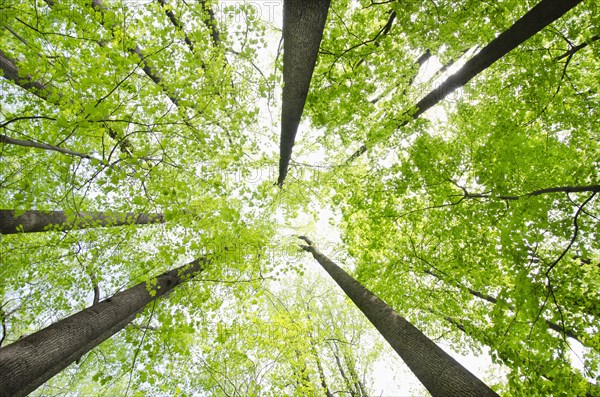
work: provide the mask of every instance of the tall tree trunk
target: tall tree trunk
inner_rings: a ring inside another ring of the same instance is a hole
[[[119,226],[133,224],[140,225],[160,223],[166,222],[162,213],[119,213],[97,212],[89,212],[79,213],[75,215],[69,215],[63,211],[49,211],[29,210],[20,215],[15,215],[20,211],[5,209],[0,210],[0,234],[7,234],[41,232],[58,230],[61,231],[100,227]]]
[[[300,245],[304,250],[311,253],[314,257],[365,315],[403,360],[421,382],[434,397],[446,397],[451,396],[474,397],[499,396],[455,360],[404,318],[400,316],[389,306],[349,275],[336,264],[324,255],[313,245],[311,240],[302,236],[307,245]]]
[[[283,35],[284,43],[283,66],[283,81],[281,129],[280,144],[280,155],[278,185],[282,186],[286,176],[296,135],[309,88],[321,41],[330,3],[330,0],[284,0],[283,13]]]
[[[502,33],[464,64],[465,65],[430,92],[415,105],[416,112],[411,115],[415,120],[426,111],[441,101],[448,95],[464,85],[474,77],[486,69],[509,52],[573,8],[583,0],[542,0],[507,30]],[[349,157],[346,163],[351,162],[368,150],[367,146],[363,145]],[[405,121],[399,127],[406,125],[409,121]]]
[[[156,277],[156,283],[149,292],[148,283],[143,282],[127,290],[120,292],[109,298],[53,324],[48,327],[4,347],[0,348],[0,396],[25,396],[89,351],[122,329],[135,318],[136,314],[143,310],[147,304],[168,293],[181,283],[192,278],[204,269],[206,261],[203,257],[178,268],[166,272]]]

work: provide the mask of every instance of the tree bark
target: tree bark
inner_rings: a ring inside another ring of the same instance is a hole
[[[163,213],[119,213],[97,212],[85,212],[74,215],[69,215],[63,211],[47,211],[29,210],[20,215],[16,215],[18,211],[7,209],[0,209],[0,234],[32,233],[35,232],[76,230],[88,228],[118,226],[133,224],[140,225],[160,223],[164,223],[165,219]]]
[[[0,348],[0,396],[25,396],[89,351],[122,329],[135,318],[136,314],[143,310],[146,305],[158,298],[167,294],[177,286],[203,270],[207,260],[200,258],[183,266],[166,272],[156,277],[156,283],[149,292],[148,283],[143,282],[127,290],[120,292],[109,298],[53,324],[48,327],[4,347]]]
[[[502,33],[466,62],[464,66],[455,73],[447,78],[443,83],[431,91],[416,104],[416,111],[411,114],[413,120],[417,119],[420,115],[441,101],[448,95],[464,85],[474,77],[486,69],[509,52],[573,8],[583,0],[542,0],[508,29]],[[367,151],[367,145],[362,145],[356,152],[349,157],[346,163],[351,162]],[[408,124],[409,120],[401,123],[398,128]]]
[[[305,237],[299,237],[309,244],[301,246],[304,250],[311,253],[314,257],[365,315],[403,360],[421,382],[434,397],[445,397],[449,396],[474,397],[499,396],[404,318],[400,316],[389,306],[349,275],[336,264],[324,255],[313,245],[311,240]]]
[[[285,0],[283,8],[283,35],[284,43],[283,66],[283,82],[281,127],[279,173],[277,185],[282,186],[286,176],[296,135],[309,88],[321,41],[330,3],[330,0]]]

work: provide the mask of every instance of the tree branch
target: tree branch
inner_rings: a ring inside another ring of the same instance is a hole
[[[571,48],[561,55],[554,58],[554,61],[558,61],[564,59],[564,58],[573,56],[576,52],[586,47],[596,41],[600,39],[600,35],[596,35],[594,36],[588,40],[578,45],[574,46],[571,47]]]

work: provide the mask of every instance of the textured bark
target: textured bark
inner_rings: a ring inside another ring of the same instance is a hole
[[[152,289],[154,296],[149,293],[148,284],[144,282],[111,297],[37,332],[0,349],[0,396],[24,396],[31,392],[86,353],[125,327],[149,303],[162,296],[166,295],[178,285],[202,271],[206,261],[202,259],[197,259],[191,263],[164,273],[158,276]]]
[[[329,7],[330,0],[285,0],[283,10],[283,35],[284,43],[283,66],[283,81],[281,129],[280,144],[280,155],[278,185],[282,186],[286,176],[296,135],[309,88],[321,41]]]
[[[412,119],[416,119],[426,111],[441,101],[448,95],[464,85],[474,77],[486,69],[509,52],[573,8],[583,0],[542,0],[507,30],[502,33],[466,62],[464,66],[421,99],[415,106],[417,112],[411,113]],[[351,162],[367,151],[367,145],[362,145],[356,152],[349,157],[346,163]],[[397,127],[405,126],[410,121],[405,121]]]
[[[141,225],[159,223],[165,223],[164,215],[160,213],[122,213],[90,212],[80,213],[76,215],[68,215],[63,211],[47,211],[29,210],[20,215],[16,216],[16,210],[0,209],[0,234],[8,234],[41,232],[57,230],[63,231],[99,227],[104,227],[128,225],[132,224]]]
[[[309,245],[302,245],[303,249],[312,254],[315,258],[377,329],[431,394],[435,397],[459,396],[464,397],[482,397],[491,396],[498,397],[497,394],[472,374],[404,318],[398,315],[393,309],[367,289],[314,247],[311,241],[305,237],[301,237]]]

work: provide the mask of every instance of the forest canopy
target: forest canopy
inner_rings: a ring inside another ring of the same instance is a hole
[[[32,395],[364,396],[381,394],[378,369],[395,354],[340,289],[299,245],[298,235],[311,236],[316,247],[432,340],[450,347],[454,355],[483,355],[493,362],[482,380],[501,396],[600,396],[600,90],[600,5],[592,1],[397,1],[335,0],[319,4],[322,33],[310,35],[314,54],[294,53],[306,43],[282,28],[284,1],[64,0],[5,0],[0,9],[0,351],[67,317],[119,300],[134,305],[133,290],[146,297],[132,315],[125,315],[111,334],[96,336],[90,349],[74,352],[63,370],[43,383]],[[398,360],[389,365],[403,378]],[[286,143],[282,125],[291,125]],[[301,65],[288,75],[289,64]]]

